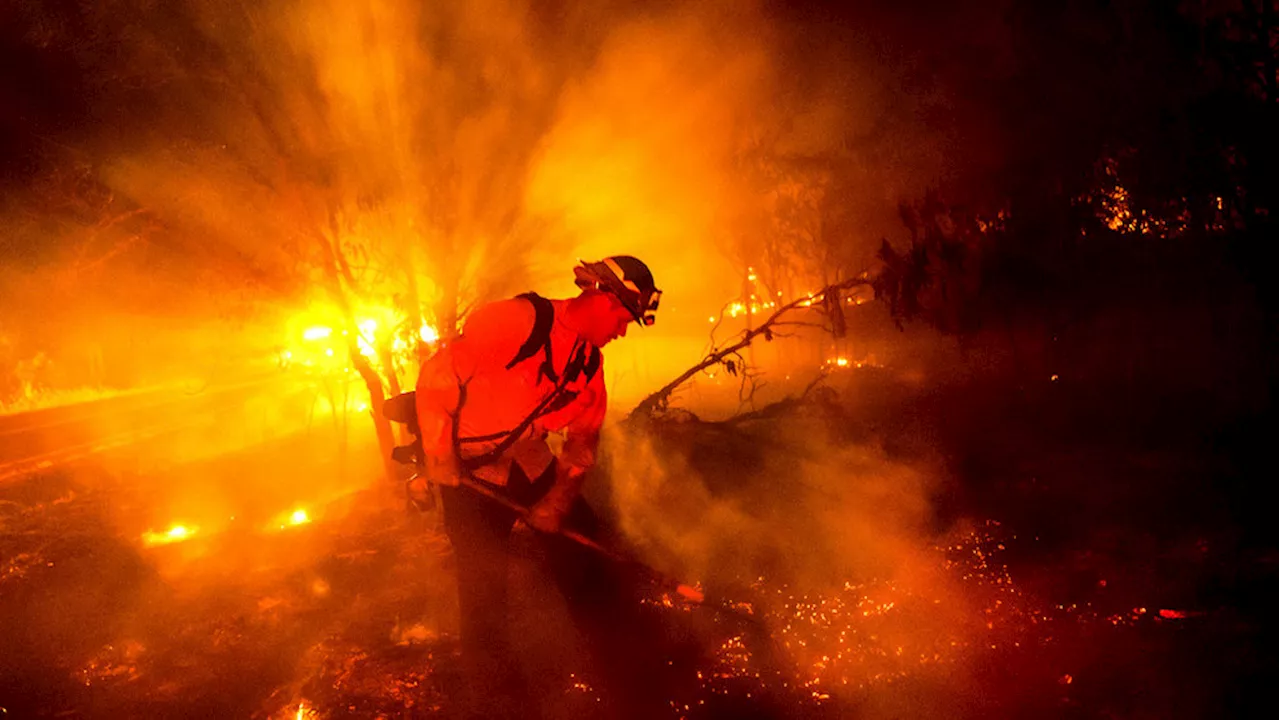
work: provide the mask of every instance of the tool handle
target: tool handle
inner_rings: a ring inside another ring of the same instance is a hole
[[[702,602],[702,593],[695,588],[680,582],[633,558],[623,555],[576,531],[569,529],[561,529],[558,534],[573,542],[600,554],[616,562],[634,567],[647,575],[654,581],[675,591],[683,597],[694,602]],[[516,513],[522,520],[529,516],[529,509],[516,503],[501,493],[469,478],[461,477],[459,481],[461,486],[478,493]]]

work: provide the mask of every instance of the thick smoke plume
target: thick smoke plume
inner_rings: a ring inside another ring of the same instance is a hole
[[[181,318],[196,337],[218,316],[254,322],[232,334],[248,354],[270,346],[281,322],[312,302],[333,302],[325,243],[348,255],[357,304],[422,304],[431,320],[448,323],[475,303],[532,287],[550,294],[572,293],[568,269],[577,259],[632,252],[649,262],[667,294],[662,325],[616,348],[608,371],[620,399],[633,399],[697,358],[707,318],[740,292],[743,267],[772,242],[758,217],[800,180],[839,209],[840,222],[808,249],[843,273],[865,269],[881,236],[897,234],[896,201],[914,196],[946,173],[958,128],[912,120],[953,106],[936,79],[909,77],[881,60],[894,20],[869,14],[852,30],[831,30],[822,18],[780,15],[767,5],[734,3],[646,8],[491,2],[429,8],[387,0],[363,4],[298,2],[143,5],[104,3],[75,9],[19,8],[11,33],[61,102],[44,106],[21,87],[8,91],[31,111],[11,120],[17,143],[7,223],[24,262],[8,269],[7,304],[51,294],[64,309],[62,347],[40,348],[64,365],[88,362],[81,345],[103,343],[106,366],[132,364],[152,373],[186,360],[167,348],[142,363],[112,342],[76,334],[75,321],[106,316],[143,327],[156,312]],[[803,163],[820,155],[842,158],[859,186],[824,189]],[[18,320],[6,334],[20,356],[51,340]],[[773,255],[802,273],[789,290],[821,281],[811,261]]]

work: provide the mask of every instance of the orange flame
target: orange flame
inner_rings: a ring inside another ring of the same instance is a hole
[[[429,324],[423,323],[419,330],[419,336],[423,342],[430,344],[437,342],[439,339],[439,335],[437,330]]]
[[[166,531],[162,532],[146,531],[143,535],[143,541],[146,546],[154,546],[165,545],[183,541],[188,539],[196,533],[197,527],[175,524]]]

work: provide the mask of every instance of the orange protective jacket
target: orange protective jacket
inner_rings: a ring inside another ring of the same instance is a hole
[[[429,459],[458,459],[464,466],[495,449],[511,431],[519,427],[551,394],[557,394],[551,411],[537,417],[501,455],[480,467],[469,468],[476,477],[496,485],[505,486],[512,462],[517,462],[528,478],[538,478],[555,459],[547,440],[550,433],[564,432],[564,443],[558,457],[563,469],[585,470],[594,464],[607,404],[602,367],[598,366],[589,380],[584,372],[571,382],[557,382],[542,372],[547,356],[541,351],[507,369],[534,329],[536,313],[533,303],[520,297],[486,304],[470,314],[461,335],[424,362],[416,388],[416,407],[425,457]],[[550,331],[551,363],[557,379],[563,379],[574,354],[598,352],[561,321],[567,300],[551,300],[555,316]],[[455,414],[459,444],[455,449],[454,436]]]

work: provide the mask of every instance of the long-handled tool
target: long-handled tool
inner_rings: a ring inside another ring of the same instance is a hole
[[[579,545],[589,549],[615,562],[635,569],[648,577],[659,586],[675,593],[688,602],[703,604],[705,598],[704,593],[695,587],[678,581],[640,561],[617,552],[578,532],[570,529],[561,529],[557,534]],[[517,514],[520,519],[525,520],[529,514],[529,509],[516,503],[504,495],[471,479],[463,477],[459,479],[460,486],[484,496]]]
[[[705,601],[705,593],[690,585],[682,583],[633,558],[622,555],[573,530],[561,529],[560,535],[613,561],[634,568],[665,589],[672,591],[689,602],[701,604]],[[397,462],[421,468],[423,456],[420,433],[417,420],[415,393],[409,392],[395,396],[384,403],[382,413],[391,421],[405,424],[413,438],[413,443],[393,449],[392,458]],[[460,485],[506,507],[523,520],[528,518],[529,510],[496,491],[468,477],[458,477]],[[452,415],[453,423],[452,431],[455,455],[460,458],[458,416],[456,412]],[[411,479],[405,484],[409,502],[420,511],[432,509],[435,502],[421,503],[408,492]],[[507,442],[524,434],[524,426],[509,434]],[[458,410],[465,401],[466,387],[461,386]],[[526,424],[536,418],[536,413],[526,419]]]

